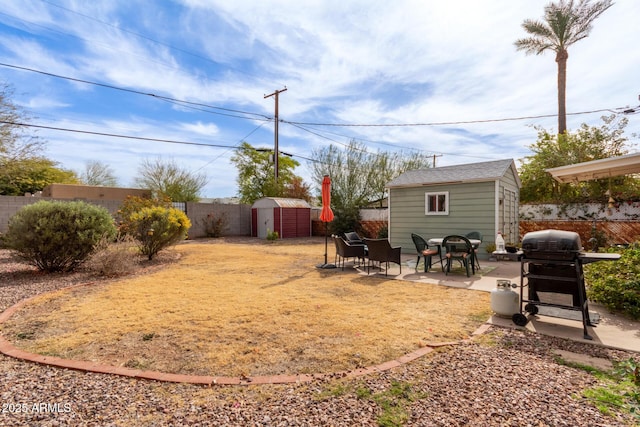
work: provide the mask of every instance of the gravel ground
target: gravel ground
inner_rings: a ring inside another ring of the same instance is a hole
[[[603,415],[581,395],[581,390],[598,384],[598,380],[584,371],[563,366],[555,362],[552,351],[561,349],[614,360],[638,359],[638,355],[514,330],[494,329],[478,339],[437,351],[407,365],[379,374],[353,379],[335,379],[304,384],[259,386],[207,387],[136,380],[109,375],[86,373],[28,363],[0,355],[0,426],[145,426],[223,426],[365,426],[388,425],[440,426],[609,426],[634,425],[634,419],[617,414]],[[85,283],[97,280],[86,273],[46,275],[25,269],[8,258],[6,251],[0,251],[0,311],[27,297],[78,283]]]

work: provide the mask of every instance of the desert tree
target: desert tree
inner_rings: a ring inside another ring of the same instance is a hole
[[[5,162],[40,156],[44,150],[45,142],[34,134],[29,132],[28,124],[31,119],[30,114],[19,106],[13,101],[14,93],[13,87],[7,83],[0,83],[0,159]]]
[[[379,204],[387,195],[386,184],[394,178],[407,170],[428,168],[431,164],[429,156],[422,154],[398,152],[370,152],[364,144],[356,140],[351,140],[347,146],[342,148],[332,144],[313,151],[312,155],[313,161],[310,165],[314,181],[319,191],[323,176],[328,174],[332,181],[331,194],[332,205],[336,218],[332,224],[334,232],[342,232],[356,229],[359,222],[359,211],[362,207]]]
[[[117,186],[118,182],[113,169],[108,165],[102,162],[95,160],[91,160],[86,162],[84,171],[80,172],[80,179],[84,184],[94,186]]]
[[[43,155],[46,143],[36,135],[29,130],[30,114],[13,101],[14,91],[12,86],[7,83],[0,83],[0,195],[23,195],[27,193],[34,193],[53,183],[79,183],[75,172],[60,167],[59,163],[49,159]]]
[[[138,175],[134,180],[135,185],[140,188],[149,189],[153,192],[154,197],[159,198],[168,198],[172,201],[177,202],[181,202],[198,201],[200,192],[208,182],[206,174],[192,172],[181,167],[173,160],[164,160],[160,158],[146,159],[141,162],[138,171]]]

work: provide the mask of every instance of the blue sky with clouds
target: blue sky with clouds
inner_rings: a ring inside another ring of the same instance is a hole
[[[273,147],[274,98],[264,96],[287,87],[280,97],[279,149],[292,154],[301,163],[296,172],[315,188],[308,161],[315,149],[356,139],[365,143],[372,152],[398,150],[409,147],[437,157],[438,166],[505,158],[524,159],[537,135],[534,125],[556,130],[556,65],[552,51],[537,57],[516,51],[513,42],[525,34],[520,25],[527,18],[541,19],[547,1],[475,0],[422,1],[250,0],[99,1],[33,0],[5,0],[0,7],[0,63],[134,91],[121,91],[0,65],[0,79],[15,86],[15,100],[35,116],[31,123],[43,126],[202,144],[190,145],[128,139],[42,129],[37,133],[48,141],[46,154],[66,168],[82,171],[87,161],[98,160],[113,168],[122,186],[130,186],[142,160],[162,157],[194,172],[205,172],[209,180],[202,197],[225,197],[237,194],[236,171],[230,160],[234,148],[244,140],[257,147]],[[639,26],[640,1],[619,0],[595,22],[591,36],[569,48],[567,110],[571,113],[639,106],[640,86]],[[546,118],[423,126],[395,126],[328,127],[310,124],[295,126],[286,122],[364,124],[452,123],[535,116],[552,115]],[[568,116],[569,130],[585,123],[597,127],[604,112]],[[640,115],[628,115],[627,137],[640,132]],[[159,97],[144,96],[133,92],[152,93]],[[176,103],[171,98],[201,105]]]

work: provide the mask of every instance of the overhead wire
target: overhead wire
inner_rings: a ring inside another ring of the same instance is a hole
[[[281,119],[278,121],[285,124],[303,126],[344,127],[410,127],[433,126],[444,126],[468,124],[476,124],[515,121],[557,117],[557,114],[545,114],[543,115],[536,115],[486,119],[431,122],[389,123],[337,123],[307,122],[293,121]],[[137,94],[186,105],[201,107],[258,117],[268,120],[273,120],[273,117],[260,113],[251,112],[215,106],[207,104],[190,101],[182,100],[153,93],[141,91],[93,81],[60,75],[36,69],[0,62],[0,66],[27,71],[62,79]],[[568,116],[591,114],[603,112],[610,112],[616,114],[622,114],[629,107],[618,107],[614,108],[607,108],[584,111],[579,112],[567,113]],[[240,115],[239,118],[247,118]]]
[[[100,132],[60,127],[41,125],[30,123],[17,122],[4,120],[0,120],[0,124],[50,130],[74,133],[109,137],[134,140],[177,144],[195,146],[232,149],[238,149],[240,142],[233,145],[212,144],[157,138],[144,137],[120,134],[104,132]],[[314,159],[297,154],[291,153],[290,156],[317,163],[324,163]],[[245,139],[265,124],[261,124],[242,139]],[[214,159],[206,164],[209,164],[217,159]],[[224,151],[218,158],[225,154]],[[205,165],[197,170],[202,169]]]
[[[527,120],[533,119],[557,117],[557,114],[547,114],[545,115],[537,115],[512,117],[493,119],[467,120],[454,121],[432,122],[397,123],[362,124],[352,123],[325,123],[303,122],[288,121],[282,120],[282,122],[290,124],[335,127],[409,127],[432,126],[445,126],[467,124],[475,124],[501,122]],[[600,112],[610,112],[618,114],[614,109],[607,108],[573,113],[567,113],[568,116],[577,115],[592,114]]]
[[[461,154],[460,152],[450,153],[441,151],[435,152],[430,152],[426,150],[413,148],[408,148],[415,151],[420,152],[429,157],[436,155],[455,155],[461,157],[475,158],[482,159],[491,159],[495,157],[489,156],[482,156],[470,154]],[[312,134],[336,143],[345,147],[350,147],[349,145],[335,139],[330,138],[325,136],[321,134],[317,131],[308,129],[303,126],[294,125],[296,127]],[[351,147],[351,148],[364,153],[374,155],[379,155],[379,153],[373,153],[365,149],[360,149],[356,147]],[[407,147],[400,146],[396,146],[392,144],[380,143],[381,144],[388,145],[396,148],[407,149]],[[354,137],[351,138],[362,142],[362,139]],[[367,141],[372,143],[376,143],[378,142],[372,141]]]
[[[274,121],[273,117],[263,114],[215,106],[198,102],[188,101],[133,89],[66,76],[26,67],[0,62],[0,66],[36,73],[52,77],[106,88],[150,97],[169,102],[192,107],[203,107],[200,111],[230,116],[238,118],[255,120],[257,117],[261,120]],[[499,118],[495,119],[465,120],[433,122],[399,123],[331,123],[303,122],[280,119],[278,122],[295,126],[313,133],[314,132],[300,126],[345,127],[407,127],[430,126],[448,126],[455,125],[489,123],[557,117],[557,114],[542,114],[537,115]],[[594,110],[566,113],[570,116],[608,112],[622,115],[623,111],[608,108]],[[224,114],[205,109],[225,111],[238,114],[243,114],[246,116],[238,116],[231,114]],[[628,107],[620,107],[616,109],[622,110]],[[327,139],[332,139],[322,136]]]
[[[57,127],[10,121],[0,120],[0,123],[9,125],[35,128],[59,131],[110,137],[136,140],[169,143],[176,144],[222,148],[237,148],[233,145],[209,144],[186,141],[182,141],[167,139],[143,137],[103,132],[89,131],[85,130]]]
[[[275,119],[264,114],[232,109],[196,102],[177,99],[165,96],[93,81],[65,76],[30,68],[0,62],[0,66],[36,73],[52,77],[140,95],[147,96],[185,108],[208,113],[236,118],[271,122]],[[400,127],[453,125],[487,123],[556,117],[555,113],[546,115],[540,115],[492,119],[442,122],[404,123],[370,124],[301,122],[279,119],[280,123],[287,124],[314,135],[345,147],[350,145],[335,139],[321,134],[319,130],[311,130],[304,126],[341,127]],[[573,115],[591,114],[599,112],[611,112],[615,114],[636,114],[635,110],[630,110],[625,107],[621,107],[616,110],[610,109],[601,109],[566,114]],[[92,134],[144,140],[145,138],[97,132]],[[177,141],[161,140],[150,138],[146,140],[154,141],[178,143]],[[314,162],[316,160],[296,154],[293,156]],[[378,143],[399,148],[406,148],[390,144],[373,141],[367,141],[373,143]],[[334,134],[356,140],[363,140],[359,137]],[[489,158],[485,156],[465,155],[464,157]],[[66,130],[63,128],[47,127],[41,126],[52,130]],[[183,142],[187,144],[210,146],[214,145]],[[92,133],[88,131],[79,131],[70,129],[66,131],[75,132]],[[376,154],[364,149],[357,149],[369,154]],[[237,146],[219,146],[225,148],[237,148]],[[423,153],[425,150],[409,148]],[[222,113],[218,111],[225,111],[229,113]],[[440,152],[440,154],[454,154]],[[36,128],[38,125],[29,125]]]
[[[209,108],[214,110],[218,110],[262,118],[262,119],[273,120],[273,118],[263,114],[232,109],[195,102],[177,99],[153,93],[141,91],[93,81],[60,75],[53,73],[26,67],[4,63],[0,62],[0,66],[36,73],[52,77],[96,86],[126,92],[146,96],[166,101],[178,103],[191,106]],[[240,116],[235,116],[228,114],[224,114],[229,116],[246,119],[250,117]],[[212,111],[208,112],[215,114],[222,114]]]
[[[232,148],[237,149],[241,143],[267,123],[262,123],[256,127],[239,141],[234,147]],[[212,159],[196,170],[196,172],[199,171],[221,157],[225,154],[230,151],[231,147],[230,148],[224,151],[214,158]]]

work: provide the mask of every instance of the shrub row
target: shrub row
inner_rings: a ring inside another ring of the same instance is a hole
[[[24,207],[9,220],[8,229],[2,237],[2,244],[7,248],[16,252],[19,257],[46,272],[71,271],[86,261],[93,254],[100,253],[103,259],[94,261],[107,273],[109,260],[114,261],[121,257],[107,246],[111,244],[125,252],[125,258],[129,256],[130,241],[125,241],[122,236],[130,236],[137,242],[140,252],[150,259],[161,250],[186,238],[187,232],[191,225],[186,215],[181,211],[170,207],[167,201],[156,201],[138,198],[130,198],[123,204],[123,208],[119,212],[120,220],[118,229],[114,220],[107,210],[102,207],[82,202],[41,201]]]

